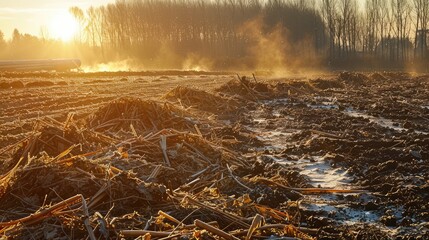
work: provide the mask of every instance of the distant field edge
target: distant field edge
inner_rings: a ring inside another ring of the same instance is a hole
[[[235,74],[234,72],[216,71],[204,71],[182,70],[158,70],[154,71],[126,71],[104,72],[63,72],[41,71],[28,71],[24,72],[6,71],[0,71],[0,77],[12,78],[35,77],[45,77],[49,78],[56,77],[76,77],[80,78],[89,77],[115,77],[138,76],[185,76],[192,75],[190,76],[201,75],[230,75]]]

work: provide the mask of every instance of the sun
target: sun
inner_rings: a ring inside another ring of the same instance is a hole
[[[74,17],[69,13],[67,12],[62,13],[64,14],[59,14],[54,16],[51,21],[49,27],[49,34],[50,34],[52,38],[61,40],[65,42],[71,41],[77,33],[78,29],[78,23]]]

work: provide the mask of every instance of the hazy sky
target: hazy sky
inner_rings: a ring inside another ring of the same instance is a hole
[[[23,33],[29,33],[33,35],[40,36],[41,29],[42,25],[48,29],[52,22],[58,19],[59,15],[68,14],[68,9],[72,6],[78,6],[82,8],[86,8],[92,5],[100,5],[115,2],[115,0],[0,0],[0,30],[5,34],[8,39],[11,35],[12,31],[16,28]]]
[[[72,6],[78,6],[84,9],[92,5],[101,5],[115,2],[115,0],[0,0],[0,29],[8,39],[11,35],[13,30],[16,28],[22,33],[29,33],[33,35],[40,36],[41,30],[42,27],[49,30],[50,26],[54,22],[59,20],[61,15],[68,14],[68,9]],[[366,0],[358,0],[363,2]]]

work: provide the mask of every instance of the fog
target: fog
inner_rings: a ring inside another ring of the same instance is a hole
[[[423,0],[402,1],[398,0],[367,0],[364,7],[359,7],[358,0],[327,0],[316,5],[314,1],[279,0],[259,1],[236,0],[232,1],[157,1],[151,0],[129,1],[125,0],[105,5],[86,8],[72,7],[69,12],[74,16],[80,27],[73,40],[67,43],[48,38],[49,34],[39,37],[20,33],[18,29],[13,32],[11,40],[5,40],[2,33],[0,37],[0,59],[81,58],[84,71],[132,71],[162,69],[219,70],[246,70],[296,73],[302,71],[314,71],[328,69],[395,70],[408,69],[427,70],[429,4]]]

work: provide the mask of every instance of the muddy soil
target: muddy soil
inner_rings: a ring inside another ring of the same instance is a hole
[[[23,194],[25,187],[4,192],[10,199],[0,198],[2,216],[1,222],[12,220],[28,212],[28,206],[35,210],[44,203],[44,196],[55,197],[62,193],[70,197],[72,192],[89,197],[97,194],[90,184],[76,180],[84,170],[94,175],[87,179],[93,180],[104,174],[101,163],[129,172],[120,176],[116,188],[125,190],[115,193],[117,198],[126,200],[111,212],[134,224],[121,224],[133,229],[144,227],[144,222],[159,209],[168,209],[178,220],[195,213],[175,202],[166,201],[173,190],[187,191],[231,210],[231,201],[239,205],[247,201],[245,195],[253,204],[280,210],[289,213],[287,223],[303,229],[314,239],[429,239],[429,77],[424,75],[415,76],[404,73],[353,73],[345,72],[326,76],[302,77],[298,80],[261,78],[237,78],[232,75],[217,75],[213,73],[202,76],[195,74],[165,75],[129,74],[90,76],[72,75],[58,76],[6,74],[0,81],[0,145],[2,169],[10,169],[19,159],[21,148],[9,157],[6,153],[9,145],[22,146],[19,141],[39,131],[35,123],[42,120],[53,125],[42,130],[40,140],[31,151],[42,158],[47,154],[54,157],[67,149],[67,142],[80,146],[68,154],[83,154],[97,148],[112,149],[113,138],[128,141],[134,137],[136,159],[129,155],[130,143],[106,152],[106,156],[87,164],[83,156],[76,164],[76,170],[68,178],[77,182],[67,181],[54,191],[49,186],[53,180],[63,182],[61,169],[54,166],[43,168],[34,182],[30,174],[23,174],[16,182],[34,191]],[[190,188],[188,178],[194,176],[210,179],[222,178],[219,168],[237,176],[216,188],[215,192],[203,186]],[[179,148],[190,147],[184,152],[161,149],[157,140],[147,145],[143,140],[164,128],[174,129],[168,144]],[[143,185],[151,195],[149,200],[147,192],[132,201],[127,198],[127,191],[134,191],[134,185]],[[184,161],[178,166],[161,168],[158,161],[166,156]],[[64,122],[64,130],[71,118],[70,112],[76,120],[76,130],[66,134],[56,128]],[[60,135],[64,138],[57,141],[54,149],[45,143]],[[218,167],[205,165],[206,157],[220,162]],[[149,213],[135,211],[136,205],[144,205]],[[200,214],[194,219],[213,220],[210,215]],[[252,217],[251,213],[240,208],[240,217]],[[199,155],[204,164],[190,165]],[[284,223],[271,215],[266,222]],[[155,181],[148,181],[156,171],[159,176]],[[88,127],[88,132],[78,130],[78,125]],[[22,200],[24,206],[16,207],[16,199]],[[104,206],[100,212],[110,214],[110,210]],[[91,142],[91,138],[104,139],[97,143]],[[130,174],[135,182],[129,187]],[[120,114],[126,108],[129,115]],[[319,189],[307,195],[309,189]],[[0,177],[8,176],[1,170]],[[227,223],[224,229],[231,229]],[[40,185],[48,185],[40,190]],[[267,238],[270,234],[258,237]]]
[[[260,101],[255,110],[248,113],[241,120],[242,124],[258,134],[260,140],[267,144],[264,148],[256,148],[252,156],[261,160],[269,159],[280,163],[290,170],[295,170],[307,177],[309,184],[314,187],[323,187],[344,189],[357,188],[367,190],[363,194],[328,194],[303,198],[301,206],[303,226],[320,228],[319,239],[332,239],[332,233],[337,233],[343,236],[351,229],[357,233],[357,239],[378,239],[382,238],[413,239],[417,238],[424,239],[428,237],[429,185],[429,115],[427,103],[429,102],[429,81],[426,76],[412,77],[390,74],[371,74],[341,73],[338,77],[323,81],[317,78],[312,86],[319,87],[316,92],[299,89],[295,91],[291,89],[287,98]]]

